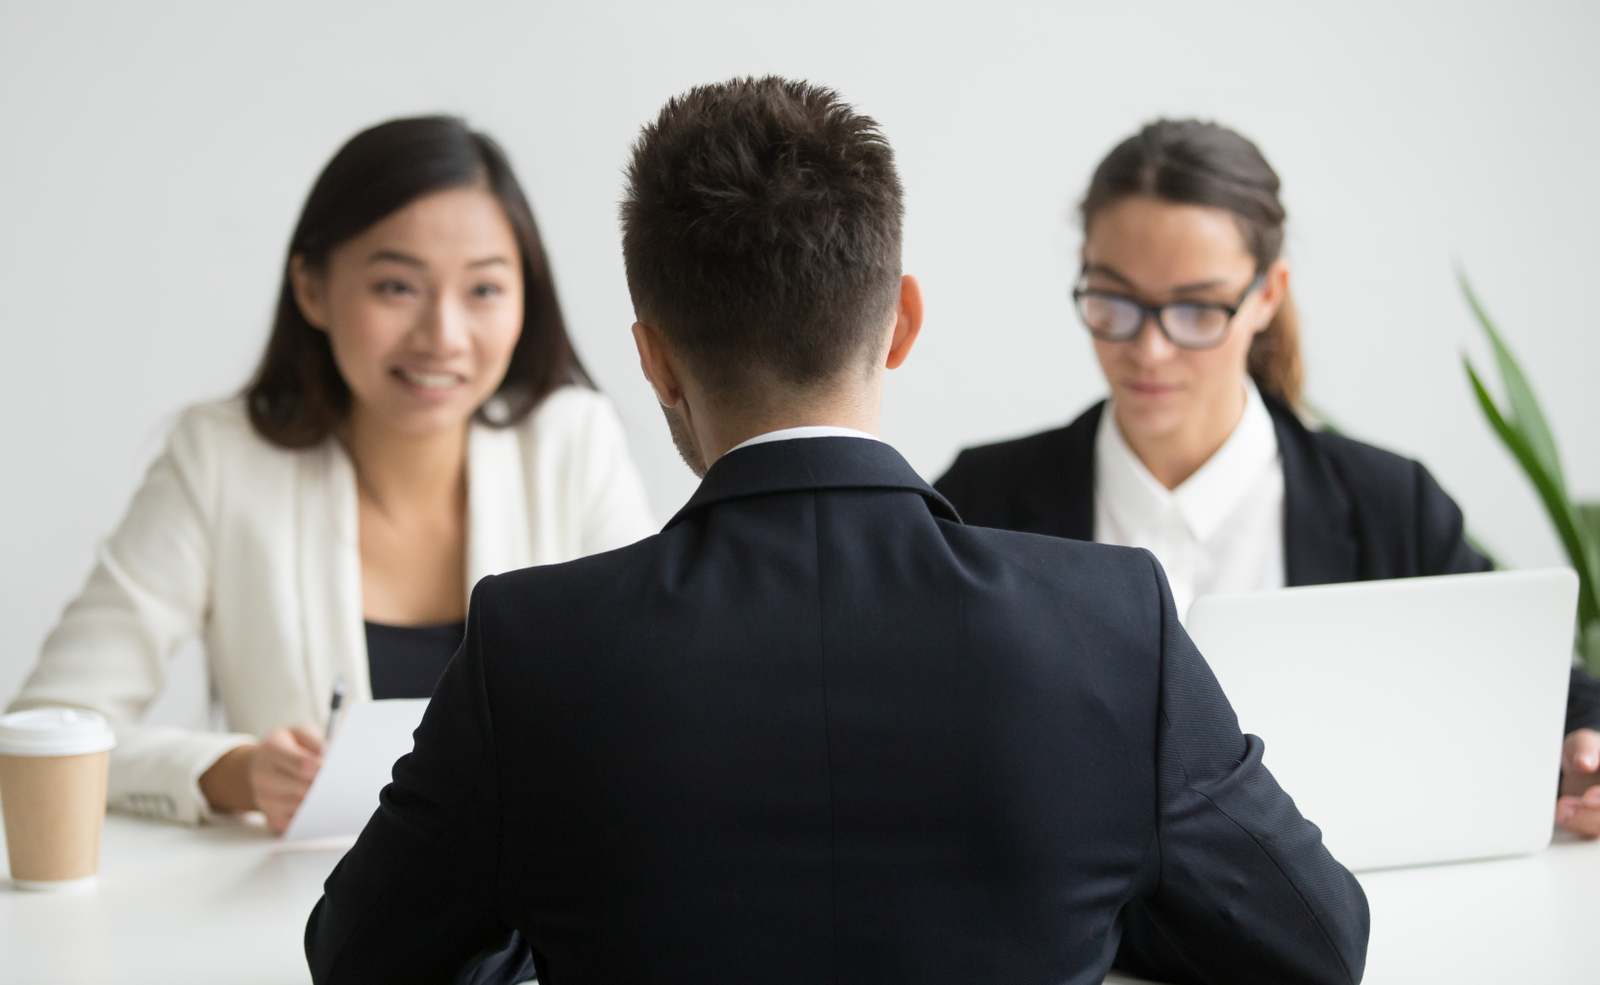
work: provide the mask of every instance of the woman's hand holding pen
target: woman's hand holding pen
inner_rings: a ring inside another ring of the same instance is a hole
[[[200,789],[213,809],[221,811],[261,810],[265,815],[268,826],[274,833],[283,834],[322,766],[323,731],[315,725],[300,724],[274,729],[259,743],[239,747],[226,754],[200,777]]]
[[[313,725],[302,724],[271,731],[257,747],[250,765],[250,779],[258,809],[265,814],[269,828],[275,833],[283,833],[305,796],[322,764],[323,740],[321,729]]]

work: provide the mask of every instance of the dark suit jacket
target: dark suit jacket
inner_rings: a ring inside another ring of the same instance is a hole
[[[1286,405],[1263,393],[1274,423],[1283,465],[1285,490],[1284,551],[1286,582],[1292,586],[1485,571],[1493,565],[1465,540],[1462,512],[1421,464],[1332,432],[1308,430]],[[1092,541],[1094,520],[1094,445],[1104,401],[1090,408],[1068,426],[1015,440],[965,449],[935,486],[970,524]],[[1574,666],[1569,689],[1567,729],[1600,728],[1600,684]]]
[[[485,579],[473,592],[467,636],[361,838],[331,875],[305,935],[316,982],[440,981],[519,930],[545,983],[1100,982],[1122,943],[1138,970],[1174,981],[1355,982],[1362,975],[1369,922],[1364,895],[1262,765],[1261,741],[1241,734],[1229,704],[1177,620],[1163,573],[1147,552],[968,526],[888,445],[852,437],[765,443],[725,455],[662,534],[610,553]]]

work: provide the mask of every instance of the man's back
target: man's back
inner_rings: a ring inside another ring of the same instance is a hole
[[[511,927],[528,939],[545,982],[1099,982],[1122,944],[1125,967],[1176,980],[1358,981],[1365,955],[1364,896],[1260,764],[1260,742],[1240,736],[1230,708],[1177,622],[1159,568],[1142,552],[964,526],[888,445],[853,437],[756,444],[720,459],[695,497],[661,535],[604,556],[489,579],[474,593],[468,637],[367,832],[333,876],[307,936],[317,979],[448,976]]]

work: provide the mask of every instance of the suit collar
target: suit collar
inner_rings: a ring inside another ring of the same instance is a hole
[[[816,437],[774,441],[735,449],[716,461],[686,505],[665,526],[669,529],[696,512],[723,501],[767,494],[808,490],[841,489],[897,489],[915,492],[924,498],[932,514],[958,523],[961,519],[947,500],[927,484],[889,444],[852,437]]]
[[[1262,394],[1274,424],[1283,465],[1285,497],[1284,536],[1285,573],[1287,586],[1298,586],[1354,581],[1361,577],[1359,548],[1352,505],[1342,482],[1318,448],[1312,434],[1289,407],[1270,395]]]

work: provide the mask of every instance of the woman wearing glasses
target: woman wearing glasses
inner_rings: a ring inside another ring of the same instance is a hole
[[[1150,549],[1165,567],[1180,614],[1200,594],[1487,570],[1491,566],[1464,539],[1462,513],[1421,464],[1368,445],[1304,425],[1293,409],[1300,397],[1302,370],[1288,265],[1281,255],[1285,211],[1278,197],[1279,178],[1252,142],[1223,126],[1195,121],[1157,121],[1120,144],[1098,165],[1082,204],[1082,269],[1073,296],[1111,392],[1065,428],[963,451],[936,485],[969,523]],[[1570,692],[1559,823],[1579,832],[1600,836],[1600,686],[1575,668]]]

